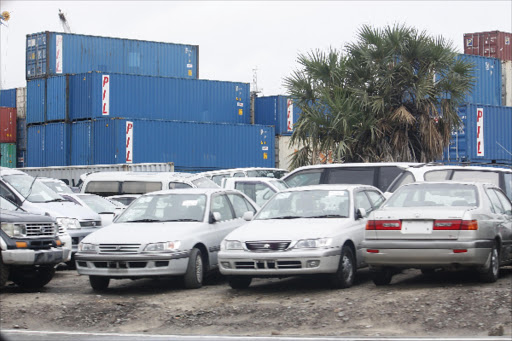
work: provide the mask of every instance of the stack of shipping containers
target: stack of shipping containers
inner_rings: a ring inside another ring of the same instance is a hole
[[[274,131],[272,127],[250,124],[249,101],[249,84],[199,79],[199,46],[47,32],[27,35],[27,69],[27,99],[26,116],[28,153],[26,166],[32,167],[155,162],[173,162],[176,170],[187,171],[198,171],[224,168],[257,166],[274,167],[274,155],[264,150],[263,146],[274,148]]]
[[[15,168],[16,166],[16,133],[17,125],[16,102],[16,89],[6,89],[4,90],[0,90],[0,166],[4,167]]]
[[[461,120],[461,126],[452,133],[452,139],[450,145],[444,154],[444,161],[465,162],[490,164],[512,165],[512,139],[511,135],[512,127],[512,34],[496,31],[490,32],[464,34],[464,55],[458,56],[476,65],[474,70],[475,83],[472,93],[466,97],[465,102],[459,109],[459,116]]]

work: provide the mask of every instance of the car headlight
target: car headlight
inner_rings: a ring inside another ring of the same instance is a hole
[[[332,238],[320,238],[318,239],[308,239],[300,240],[296,243],[295,248],[318,248],[330,246],[332,242]]]
[[[236,240],[224,240],[221,244],[221,249],[226,250],[243,250],[243,246],[241,242]]]
[[[67,230],[71,230],[82,229],[78,220],[73,218],[59,217],[61,218],[56,218],[56,221],[59,226],[59,227],[63,227],[67,229]]]
[[[1,228],[8,236],[12,238],[21,237],[26,237],[26,226],[23,224],[3,223],[1,223]]]
[[[98,245],[89,243],[79,243],[78,247],[78,251],[81,252],[98,253]]]
[[[175,251],[179,249],[180,247],[180,241],[170,241],[172,242],[167,242],[151,243],[146,246],[144,250],[146,252],[162,252]]]

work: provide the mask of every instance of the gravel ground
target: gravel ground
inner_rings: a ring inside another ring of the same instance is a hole
[[[92,291],[87,276],[80,276],[73,270],[58,271],[54,279],[40,291],[29,291],[10,285],[0,291],[0,328],[35,330],[164,334],[196,334],[268,336],[273,335],[384,337],[463,337],[512,336],[512,267],[502,268],[501,277],[495,284],[481,284],[472,273],[458,272],[441,272],[425,276],[416,270],[408,270],[394,277],[390,286],[376,287],[371,280],[368,270],[359,271],[356,286],[342,290],[332,290],[319,278],[258,279],[246,290],[232,290],[223,279],[216,278],[198,290],[184,290],[178,280],[166,279],[120,280],[112,281],[108,291],[100,294]]]

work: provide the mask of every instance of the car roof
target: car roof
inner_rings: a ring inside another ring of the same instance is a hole
[[[460,184],[465,185],[486,186],[490,186],[492,187],[499,188],[499,187],[491,183],[482,182],[474,181],[455,181],[448,180],[444,181],[419,181],[406,184],[400,187],[413,186],[436,185],[448,185],[446,184],[453,185]]]
[[[379,189],[375,187],[370,185],[358,184],[321,184],[319,185],[315,185],[295,187],[286,189],[280,192],[308,191],[306,190],[345,190],[352,191],[356,189],[369,189],[376,190],[381,193]]]
[[[380,162],[368,163],[363,162],[359,163],[339,163],[325,164],[309,165],[300,167],[296,169],[286,176],[289,176],[294,173],[301,170],[310,169],[332,168],[355,167],[382,167],[395,166],[403,168],[408,168],[408,167],[424,165],[424,163],[408,162]]]
[[[224,169],[209,171],[203,172],[198,174],[206,175],[210,175],[225,174],[235,172],[255,170],[263,170],[278,171],[289,172],[285,169],[276,168],[268,167],[247,167],[243,168],[238,168]]]
[[[139,172],[121,171],[119,172],[113,171],[109,172],[97,172],[91,173],[86,177],[86,181],[95,180],[107,180],[128,179],[139,179],[151,181],[174,180],[192,180],[197,178],[202,177],[202,175],[190,173],[178,172]]]
[[[205,195],[221,192],[235,192],[232,190],[228,190],[218,187],[220,188],[196,188],[174,189],[168,189],[159,191],[151,192],[145,194],[142,196],[152,195],[173,194],[207,194]]]
[[[27,175],[27,174],[19,170],[11,168],[4,167],[0,167],[0,176],[7,175]]]
[[[467,170],[490,171],[497,171],[495,170],[501,171],[508,172],[512,173],[512,169],[503,167],[496,167],[490,164],[489,166],[479,165],[480,166],[472,165],[450,165],[428,164],[424,164],[420,166],[413,166],[406,169],[407,170],[411,170],[415,172],[427,172],[433,170],[450,170],[454,169],[463,170]]]

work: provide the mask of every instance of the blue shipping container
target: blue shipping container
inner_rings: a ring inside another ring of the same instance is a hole
[[[15,108],[16,106],[16,90],[15,88],[13,89],[8,89],[0,90],[0,107],[4,107]]]
[[[28,127],[27,156],[28,154],[27,167],[65,166],[70,165],[70,135],[69,133],[70,125],[63,122],[51,123],[40,125],[33,125]]]
[[[256,124],[267,125],[271,125],[275,127],[276,135],[291,135],[293,131],[293,126],[297,121],[301,111],[298,106],[294,105],[292,100],[286,96],[279,95],[275,96],[259,97],[255,99],[254,120]]]
[[[134,163],[155,162],[174,162],[175,170],[190,171],[195,171],[241,167],[275,167],[274,127],[260,125],[222,124],[151,120],[99,119],[100,120],[72,122],[71,127],[71,165],[107,164],[126,163],[130,161]]]
[[[474,162],[489,163],[494,162],[501,163],[512,164],[512,107],[488,106],[477,104],[467,104],[459,108],[459,116],[462,122],[460,128],[452,133],[451,143],[444,155],[444,161]]]
[[[46,80],[46,121],[61,121],[67,119],[67,82],[68,76],[63,76],[59,77],[51,77]]]
[[[73,120],[110,117],[173,120],[207,122],[243,123],[250,123],[250,86],[246,83],[241,83],[217,81],[115,74],[91,73],[73,75],[69,77],[69,118]],[[64,119],[64,113],[61,113],[61,119]]]
[[[44,125],[35,125],[27,127],[27,154],[26,167],[44,167],[45,165],[44,158],[45,154],[44,137],[45,132]]]
[[[38,79],[34,80],[27,81],[27,93],[26,112],[26,116],[27,124],[35,124],[44,123],[46,120],[46,87],[47,83],[46,79]]]
[[[18,118],[17,121],[17,132],[16,139],[17,149],[18,151],[25,150],[26,150],[27,146],[27,128],[26,119],[22,119]]]
[[[113,72],[120,73],[172,77],[199,78],[199,47],[195,45],[190,45],[104,37],[52,32],[43,32],[27,35],[26,44],[26,79],[31,79],[64,74],[81,73],[91,71]]]

